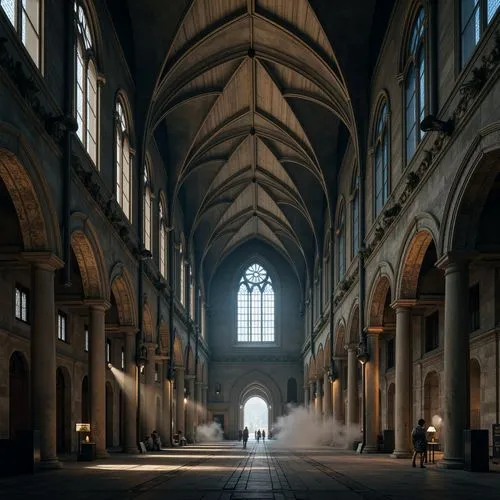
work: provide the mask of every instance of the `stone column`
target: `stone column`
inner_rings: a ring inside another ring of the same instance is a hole
[[[357,350],[355,345],[348,345],[348,372],[347,389],[348,393],[347,400],[347,424],[349,432],[352,438],[355,429],[359,429],[359,424],[358,419],[359,415],[358,408],[357,380],[357,363],[359,363],[357,359]]]
[[[444,416],[443,425],[444,447],[444,458],[439,465],[445,468],[462,468],[464,463],[464,443],[463,432],[467,425],[467,415],[469,410],[468,397],[468,372],[469,356],[468,345],[469,341],[468,322],[468,263],[461,261],[452,261],[446,255],[439,267],[445,267],[445,304],[444,347],[444,381],[443,385],[444,399]]]
[[[303,390],[304,388],[304,408],[308,408],[310,399],[309,391],[309,387],[308,385],[304,385]]]
[[[172,382],[166,378],[166,374],[168,370],[168,361],[166,360],[163,362],[164,374],[162,382],[163,396],[162,400],[163,406],[163,415],[161,433],[161,437],[163,445],[166,446],[171,444],[172,434],[172,408],[171,404],[172,392]]]
[[[176,366],[175,370],[176,386],[176,426],[177,428],[173,430],[176,434],[180,429],[185,435],[185,414],[184,391],[184,366]]]
[[[332,385],[333,399],[333,412],[334,420],[338,426],[343,424],[343,410],[342,391],[342,387],[341,380],[339,375]]]
[[[200,382],[196,382],[196,398],[195,421],[195,426],[197,427],[202,424],[201,423],[203,419],[203,407],[204,409],[203,400],[203,392],[202,383]]]
[[[368,332],[367,337],[367,344],[370,357],[369,361],[365,364],[365,375],[366,379],[365,386],[365,401],[366,423],[365,433],[366,439],[366,444],[364,450],[365,453],[373,453],[377,452],[377,437],[379,430],[379,332],[375,333]]]
[[[90,320],[89,325],[89,352],[88,359],[89,381],[90,403],[90,416],[91,432],[93,439],[96,444],[96,457],[103,458],[108,456],[106,449],[106,410],[105,343],[105,312],[109,305],[106,301],[101,300],[99,301],[88,301],[89,305]]]
[[[323,414],[323,390],[322,381],[320,377],[317,381],[317,396],[316,401],[317,413],[320,418],[322,418]]]
[[[194,440],[194,413],[196,404],[195,403],[195,382],[194,377],[192,374],[188,379],[189,398],[187,398],[186,409],[186,427],[185,434],[188,441],[193,442]]]
[[[411,433],[411,410],[410,401],[412,401],[411,372],[412,368],[411,357],[411,308],[414,304],[414,301],[404,301],[400,300],[393,304],[396,312],[396,335],[395,358],[395,447],[392,458],[409,458],[411,454],[409,446]]]
[[[137,417],[137,377],[136,354],[136,347],[135,330],[125,332],[124,337],[125,370],[124,379],[124,440],[123,451],[126,453],[138,453],[137,436],[137,427],[136,423]]]
[[[55,344],[56,340],[54,285],[55,270],[62,267],[63,263],[55,256],[48,254],[27,254],[26,259],[33,263],[33,274],[32,303],[33,311],[31,333],[31,376],[32,398],[32,418],[33,428],[40,431],[40,466],[44,468],[57,468],[61,466],[57,456],[56,441],[56,352]]]
[[[329,372],[325,372],[324,375],[323,387],[324,389],[324,404],[323,408],[325,419],[330,418],[333,412],[332,395],[332,383],[329,378],[328,373]]]
[[[310,408],[311,412],[315,413],[315,399],[316,385],[315,381],[311,381],[310,384],[310,389],[309,393],[310,401]]]
[[[152,431],[156,428],[156,412],[155,389],[155,345],[147,343],[147,362],[145,366],[145,378],[143,386],[141,388],[144,392],[144,404],[141,408],[141,423],[142,435],[150,435]]]
[[[205,424],[208,423],[208,385],[204,385],[203,388],[203,421]]]

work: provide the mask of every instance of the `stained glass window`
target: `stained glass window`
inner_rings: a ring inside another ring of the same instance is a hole
[[[260,264],[251,264],[246,270],[240,281],[237,297],[237,328],[238,342],[274,342],[275,338],[274,310],[275,300],[274,292],[271,279],[265,269]]]

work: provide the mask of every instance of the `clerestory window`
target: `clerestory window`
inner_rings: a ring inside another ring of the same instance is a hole
[[[43,0],[0,0],[0,6],[5,13],[10,22],[18,34],[22,42],[36,66],[41,70],[42,48],[42,37],[41,35],[42,27]]]
[[[75,113],[78,126],[77,134],[93,162],[97,167],[98,129],[98,83],[97,67],[95,59],[95,50],[89,25],[86,14],[83,7],[79,2],[75,2],[76,42],[76,48],[75,55],[76,59],[75,100]]]
[[[461,41],[461,65],[464,66],[472,55],[483,33],[491,22],[496,13],[500,7],[500,0],[462,0],[460,5]]]
[[[405,85],[405,104],[406,126],[406,161],[408,162],[412,159],[417,147],[424,135],[419,126],[426,113],[426,54],[425,45],[426,39],[425,18],[424,9],[420,8],[416,16],[407,48],[407,69]]]
[[[122,209],[125,216],[131,223],[131,157],[129,137],[129,129],[122,103],[118,100],[116,106],[116,196],[117,200]]]
[[[275,316],[274,312],[275,298],[271,279],[267,271],[260,265],[255,263],[247,268],[240,280],[237,296],[237,336],[238,342],[250,342],[257,343],[274,342],[275,338]]]
[[[144,187],[143,210],[143,231],[144,245],[146,250],[153,251],[152,244],[152,238],[153,198],[151,184],[150,166],[148,161],[144,168]]]
[[[375,192],[374,201],[374,214],[376,219],[387,202],[389,194],[389,116],[387,103],[384,102],[379,111],[376,123],[374,141],[375,158],[374,169],[374,188]]]

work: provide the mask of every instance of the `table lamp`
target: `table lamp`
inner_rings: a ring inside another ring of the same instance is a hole
[[[433,443],[434,441],[434,437],[436,432],[436,428],[434,426],[430,426],[427,428],[427,432],[431,434],[431,439]]]

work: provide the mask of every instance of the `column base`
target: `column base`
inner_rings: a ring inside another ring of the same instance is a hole
[[[131,454],[139,454],[139,450],[138,447],[135,446],[131,447],[127,446],[122,449],[122,453]]]
[[[390,457],[394,459],[408,459],[412,458],[412,453],[408,450],[394,450]]]
[[[96,453],[96,458],[99,459],[104,459],[109,458],[110,455],[109,454],[107,450],[97,450]]]
[[[367,443],[363,449],[363,453],[368,454],[372,454],[379,453],[378,447],[377,446],[369,445]]]
[[[60,462],[58,458],[55,458],[51,459],[41,460],[37,465],[38,468],[42,470],[59,469],[63,467],[62,463]]]
[[[448,469],[464,469],[464,460],[460,458],[454,459],[448,458],[444,458],[444,459],[436,463],[439,468]]]

